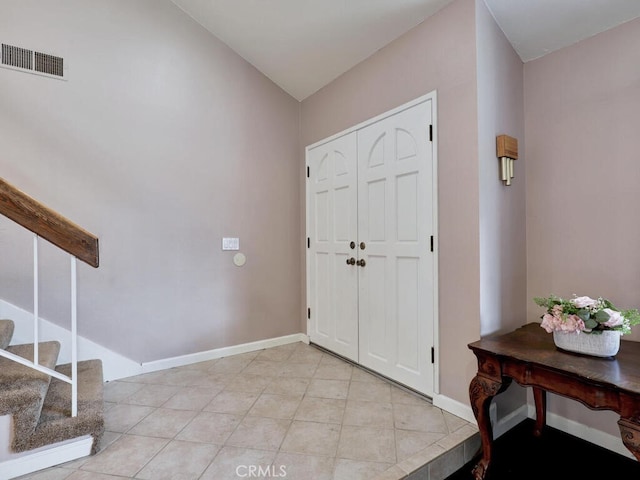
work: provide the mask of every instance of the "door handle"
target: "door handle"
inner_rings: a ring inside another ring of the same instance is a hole
[[[348,265],[352,265],[356,264],[356,262],[355,258],[352,257],[348,259],[347,258],[346,263]]]
[[[363,259],[359,260],[355,263],[359,266],[364,267],[366,266],[366,261]]]

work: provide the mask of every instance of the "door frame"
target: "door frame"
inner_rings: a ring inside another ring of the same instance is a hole
[[[438,196],[438,146],[437,89],[403,104],[390,110],[375,116],[346,129],[305,147],[305,173],[309,167],[307,160],[309,150],[366,127],[383,119],[396,114],[430,100],[432,107],[432,134],[431,139],[433,152],[432,171],[432,196],[433,234],[434,238],[433,247],[433,327],[433,340],[435,352],[433,366],[433,395],[440,394],[439,385],[439,283],[439,267]],[[308,308],[310,304],[309,300],[310,288],[310,261],[307,249],[307,242],[305,238],[305,282],[306,288],[305,301]],[[305,177],[305,237],[309,237],[310,230],[309,199],[310,191]],[[311,330],[311,319],[306,318],[306,333],[308,337]]]

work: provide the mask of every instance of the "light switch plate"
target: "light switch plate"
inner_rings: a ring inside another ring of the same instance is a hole
[[[239,238],[227,237],[223,237],[222,242],[222,250],[239,250]]]

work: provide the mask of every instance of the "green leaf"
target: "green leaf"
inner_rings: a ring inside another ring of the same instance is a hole
[[[592,318],[587,318],[589,319],[585,320],[584,319],[585,327],[589,329],[593,329],[597,327],[599,324],[596,320]]]
[[[546,307],[547,305],[547,300],[546,298],[538,297],[534,297],[534,301],[537,305]]]
[[[606,311],[601,310],[597,312],[596,311],[595,318],[599,323],[604,323],[609,320],[610,316]]]
[[[587,322],[588,321],[590,317],[590,313],[589,310],[585,309],[579,309],[576,314],[580,318],[585,322]]]
[[[631,310],[626,310],[620,313],[628,320],[630,325],[632,326],[640,324],[640,312],[636,309],[629,309]]]

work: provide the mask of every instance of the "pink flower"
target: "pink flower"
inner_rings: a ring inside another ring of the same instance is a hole
[[[581,308],[588,308],[593,307],[597,304],[597,300],[595,300],[587,296],[580,296],[582,297],[577,297],[571,300],[570,300],[576,307]]]
[[[548,333],[552,333],[553,331],[572,332],[579,333],[585,329],[585,325],[582,319],[576,315],[569,315],[564,318],[560,315],[555,315],[547,313],[542,318],[541,327],[545,329]]]
[[[624,318],[620,312],[607,308],[603,309],[603,311],[609,314],[609,318],[604,324],[605,326],[610,327],[615,327],[624,324]]]
[[[577,333],[582,331],[585,329],[585,325],[582,319],[576,315],[568,315],[561,325],[561,330],[567,332],[575,332]]]
[[[562,316],[563,310],[563,306],[561,305],[554,305],[551,310],[551,314],[559,318],[559,320]]]
[[[556,329],[557,319],[557,318],[552,315],[547,313],[542,318],[541,327],[545,329],[547,333],[551,333]]]

